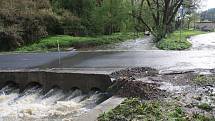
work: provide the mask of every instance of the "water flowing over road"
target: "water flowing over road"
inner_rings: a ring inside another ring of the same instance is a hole
[[[193,52],[187,51],[133,51],[129,52],[120,51],[116,52],[82,52],[75,56],[64,58],[61,65],[60,65],[56,62],[51,63],[40,67],[41,68],[73,68],[80,69],[84,70],[89,68],[100,69],[113,69],[134,67],[152,67],[161,70],[179,70],[200,69],[211,69],[215,68],[215,52],[209,51],[191,51]]]

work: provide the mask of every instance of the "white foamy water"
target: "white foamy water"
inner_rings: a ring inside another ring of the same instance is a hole
[[[101,93],[96,92],[92,93],[86,95],[82,94],[80,90],[76,90],[69,93],[70,94],[65,94],[62,90],[58,89],[52,89],[48,92],[46,94],[42,94],[42,89],[35,87],[26,90],[22,93],[19,93],[19,90],[6,86],[0,90],[0,121],[14,121],[12,120],[21,121],[45,121],[50,120],[55,121],[66,119],[66,118],[77,117],[84,113],[88,112],[91,109],[97,105],[97,103],[101,98],[103,94]]]

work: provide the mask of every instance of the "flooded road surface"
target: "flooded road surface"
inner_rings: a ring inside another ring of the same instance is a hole
[[[192,44],[192,46],[190,50],[215,50],[215,32],[212,33],[204,34],[191,37],[190,40],[190,41]]]
[[[84,70],[88,68],[101,69],[103,69],[112,68],[117,70],[118,68],[139,67],[150,67],[155,68],[161,70],[178,70],[195,69],[199,68],[204,69],[210,69],[215,68],[215,51],[107,51],[105,52],[82,52],[74,56],[69,56],[61,60],[61,64],[59,65],[57,61],[38,67],[39,68],[78,68]]]

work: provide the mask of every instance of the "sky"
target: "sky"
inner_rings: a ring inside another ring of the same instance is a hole
[[[203,0],[202,4],[203,2],[203,5],[202,10],[206,10],[211,8],[215,8],[215,0]]]

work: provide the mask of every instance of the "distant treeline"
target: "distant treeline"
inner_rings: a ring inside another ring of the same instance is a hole
[[[129,15],[131,8],[129,0],[0,0],[0,50],[10,50],[14,49],[23,45],[30,44],[36,42],[41,38],[45,37],[49,35],[58,34],[66,34],[76,36],[92,36],[104,34],[108,35],[117,32],[127,31],[133,29],[133,19]]]

